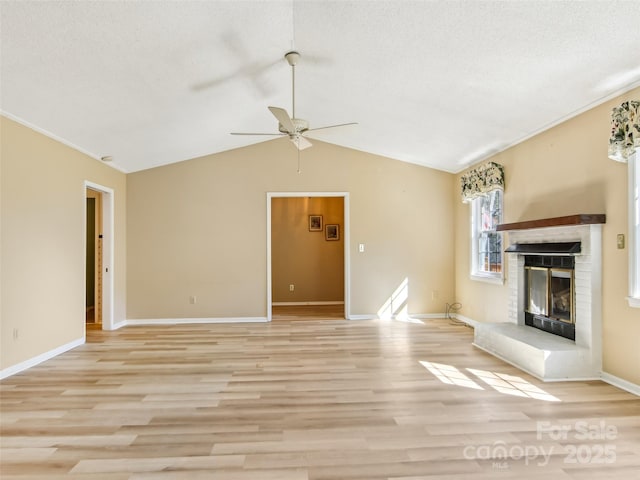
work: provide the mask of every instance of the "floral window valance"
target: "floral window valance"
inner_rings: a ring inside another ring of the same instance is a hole
[[[612,111],[612,124],[611,135],[609,143],[608,155],[610,159],[626,163],[630,157],[640,145],[640,101],[633,100],[622,103],[619,107],[615,107]]]
[[[504,169],[502,165],[494,162],[488,162],[477,167],[462,175],[461,179],[462,195],[463,202],[468,202],[479,196],[484,195],[494,190],[504,190]]]

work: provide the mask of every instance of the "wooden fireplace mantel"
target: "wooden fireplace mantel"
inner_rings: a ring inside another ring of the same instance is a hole
[[[566,216],[519,222],[504,224],[499,224],[496,229],[498,231],[507,231],[520,230],[549,227],[570,226],[597,224],[602,224],[606,223],[606,214],[577,214]]]

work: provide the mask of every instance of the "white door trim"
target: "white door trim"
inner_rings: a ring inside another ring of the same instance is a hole
[[[350,243],[349,236],[350,232],[349,219],[349,192],[267,192],[267,223],[266,221],[267,231],[266,251],[267,259],[267,321],[272,321],[272,264],[271,251],[272,247],[271,242],[271,206],[273,198],[290,197],[342,197],[344,200],[344,223],[342,235],[343,235],[344,253],[344,298],[345,318],[350,318]]]
[[[89,189],[102,192],[103,243],[103,259],[102,284],[103,288],[102,297],[102,326],[103,330],[114,330],[114,271],[113,267],[114,261],[114,189],[85,180],[84,184],[85,226],[86,232],[86,190]],[[86,329],[85,320],[83,317],[82,321],[85,326],[85,338],[86,336]],[[86,251],[86,234],[85,237],[85,247],[84,251]]]

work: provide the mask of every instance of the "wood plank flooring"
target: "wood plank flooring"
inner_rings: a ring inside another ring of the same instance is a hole
[[[280,319],[268,324],[233,324],[127,327],[114,332],[88,331],[87,344],[1,382],[1,480],[26,479],[136,480],[161,479],[287,480],[568,479],[632,479],[640,470],[640,398],[601,382],[543,383],[471,346],[472,330],[443,319],[412,322]]]
[[[276,321],[283,320],[326,320],[337,319],[344,320],[344,305],[339,304],[335,305],[298,305],[292,306],[288,305],[282,306],[272,306],[272,320]]]

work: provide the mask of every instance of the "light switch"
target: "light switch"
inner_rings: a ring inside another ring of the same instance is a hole
[[[365,245],[362,243],[360,243],[359,246],[359,252],[361,253],[365,251]]]
[[[620,249],[624,249],[625,247],[625,235],[623,234],[618,234],[617,237],[617,248]]]

